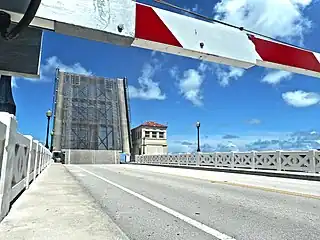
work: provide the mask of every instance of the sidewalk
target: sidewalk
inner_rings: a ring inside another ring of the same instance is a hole
[[[78,183],[70,174],[64,166],[60,164],[52,164],[41,174],[35,182],[31,184],[30,188],[24,192],[14,204],[8,215],[0,224],[0,239],[13,240],[78,240],[82,239],[87,240],[116,240],[128,239],[106,214],[104,214],[100,207],[91,196],[87,194],[83,188]]]

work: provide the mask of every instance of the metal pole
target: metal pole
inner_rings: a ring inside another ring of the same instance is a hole
[[[143,146],[142,144],[143,150],[143,155],[145,155],[145,137],[143,137]]]
[[[11,114],[16,115],[16,106],[13,97],[12,93],[12,89],[11,82],[12,78],[11,76],[1,75],[0,84],[0,112],[6,112]]]
[[[200,149],[200,126],[197,126],[197,139],[198,145],[197,152],[198,152],[202,151]]]
[[[49,148],[48,140],[49,134],[50,121],[50,117],[47,117],[48,122],[47,123],[47,129],[46,138],[46,142],[45,146],[48,150]]]

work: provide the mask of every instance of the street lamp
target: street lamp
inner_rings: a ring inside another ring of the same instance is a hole
[[[196,124],[197,130],[197,146],[198,144],[197,152],[198,152],[202,151],[200,149],[200,124],[199,120]]]
[[[145,155],[145,137],[144,136],[142,140],[143,140],[142,146],[143,148],[143,155]]]
[[[50,119],[52,115],[52,111],[50,109],[46,112],[47,122],[47,129],[46,138],[46,142],[45,146],[48,150],[49,148],[48,139],[49,135],[50,121]]]
[[[54,131],[53,131],[50,133],[51,137],[51,141],[50,152],[53,152],[53,143]]]

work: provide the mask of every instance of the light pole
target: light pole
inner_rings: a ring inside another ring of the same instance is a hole
[[[145,155],[145,137],[143,137],[143,139],[141,140],[143,140],[142,144],[143,150],[143,155]]]
[[[197,143],[198,147],[197,148],[197,152],[198,152],[202,151],[200,149],[200,123],[199,120],[196,124],[197,130]]]
[[[50,152],[53,152],[53,143],[54,131],[53,131],[50,133],[51,137],[51,141]]]
[[[49,148],[48,139],[49,135],[50,121],[50,119],[52,115],[52,111],[50,109],[46,112],[47,122],[47,127],[46,138],[46,142],[45,146],[48,150]]]

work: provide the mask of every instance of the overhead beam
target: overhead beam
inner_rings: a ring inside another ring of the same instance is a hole
[[[64,34],[109,43],[130,46],[134,39],[135,27],[135,9],[136,3],[131,0],[46,0],[42,0],[38,10],[34,19],[31,23],[32,26],[38,27]],[[2,1],[0,4],[0,9],[4,10],[12,14],[12,20],[16,22],[20,21],[29,4],[30,0],[11,0],[9,1]]]
[[[320,54],[304,49],[250,34],[244,31],[216,23],[210,23],[161,9],[127,0],[70,0],[66,1],[56,0],[43,0],[32,25],[57,32],[88,39],[117,44],[144,48],[202,60],[235,66],[247,69],[254,66],[259,66],[287,71],[320,78]],[[19,21],[27,5],[22,3],[20,8],[10,6],[10,0],[0,4],[0,9],[10,10],[14,21]],[[12,0],[12,4],[19,0]]]

